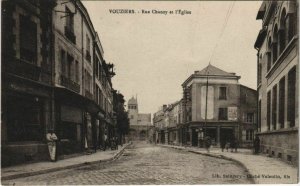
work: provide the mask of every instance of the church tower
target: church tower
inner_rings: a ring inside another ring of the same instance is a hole
[[[133,125],[137,125],[138,123],[138,107],[137,98],[131,97],[133,98],[129,99],[128,104],[128,115],[131,127]]]

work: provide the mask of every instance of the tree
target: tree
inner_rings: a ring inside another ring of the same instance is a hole
[[[129,121],[128,114],[125,109],[125,101],[124,96],[120,93],[114,90],[113,92],[114,102],[114,110],[116,118],[116,125],[119,136],[119,139],[121,143],[124,141],[124,138],[127,133],[128,135],[129,129]]]

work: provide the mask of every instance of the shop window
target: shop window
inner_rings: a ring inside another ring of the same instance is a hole
[[[228,120],[228,109],[226,108],[219,108],[219,120]]]
[[[20,16],[20,59],[24,60],[31,63],[36,64],[37,60],[37,24],[30,20],[30,17]]]
[[[7,101],[8,106],[7,107],[7,122],[8,124],[7,129],[8,140],[12,142],[23,141],[41,141],[44,135],[42,123],[43,123],[43,107],[42,101],[37,97],[21,97],[15,96],[13,97],[9,97]]]
[[[219,99],[222,100],[226,100],[227,98],[227,88],[225,87],[219,87]]]
[[[287,118],[290,124],[290,127],[294,127],[295,125],[295,112],[296,106],[295,102],[296,98],[296,67],[294,67],[289,71],[288,76],[288,106],[289,110],[288,113]]]

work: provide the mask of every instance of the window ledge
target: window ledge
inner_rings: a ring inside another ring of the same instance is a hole
[[[285,48],[278,58],[275,62],[273,66],[270,69],[265,76],[265,78],[269,78],[275,71],[282,62],[283,62],[285,56],[286,57],[288,53],[289,52],[290,52],[294,43],[295,43],[298,38],[298,35],[295,35]]]

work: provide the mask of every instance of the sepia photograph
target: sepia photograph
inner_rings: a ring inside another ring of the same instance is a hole
[[[186,1],[176,0],[132,0],[1,0],[1,185],[197,185],[215,185],[228,184],[232,185],[261,184],[299,184],[299,0],[282,0],[225,1],[199,0]]]

